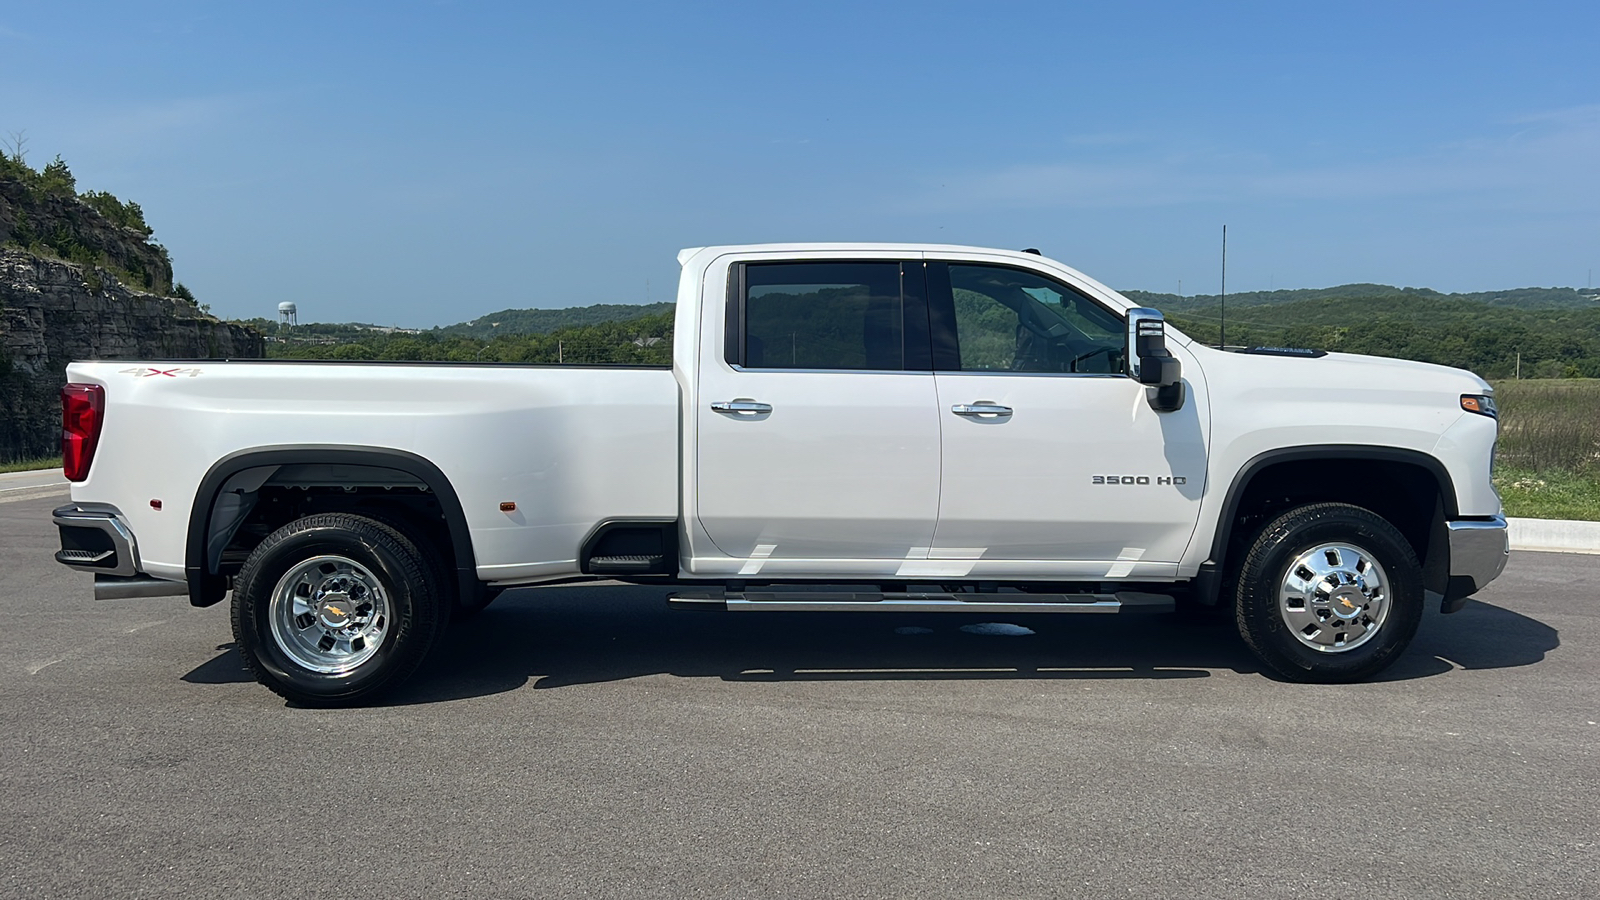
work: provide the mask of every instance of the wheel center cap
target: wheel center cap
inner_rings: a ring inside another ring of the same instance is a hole
[[[1346,585],[1333,592],[1330,598],[1330,606],[1334,614],[1344,619],[1350,619],[1360,614],[1369,601],[1358,585]]]
[[[318,617],[326,627],[337,629],[347,627],[353,619],[354,611],[354,605],[346,594],[338,593],[330,593],[322,598],[318,607]]]

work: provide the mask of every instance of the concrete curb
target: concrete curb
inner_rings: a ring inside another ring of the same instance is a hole
[[[1508,532],[1511,549],[1532,551],[1600,554],[1600,522],[1565,520],[1552,520],[1521,518],[1508,518]]]

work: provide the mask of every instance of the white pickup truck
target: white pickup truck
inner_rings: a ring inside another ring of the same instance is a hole
[[[232,597],[232,625],[246,664],[266,686],[297,703],[362,703],[410,675],[453,616],[471,613],[506,588],[595,577],[675,586],[674,603],[739,611],[911,611],[1096,613],[1210,608],[1233,613],[1244,639],[1269,669],[1296,681],[1349,681],[1377,673],[1408,646],[1429,600],[1450,613],[1502,571],[1508,556],[1505,521],[1489,475],[1498,422],[1489,384],[1467,371],[1396,360],[1273,348],[1224,353],[1165,328],[1161,315],[1038,253],[933,245],[792,244],[683,250],[671,366],[629,367],[255,361],[75,362],[64,390],[64,457],[74,502],[55,511],[63,564],[94,573],[97,598],[185,595],[198,607]]]

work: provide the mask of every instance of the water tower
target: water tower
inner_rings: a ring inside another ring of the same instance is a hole
[[[293,302],[285,301],[278,304],[278,316],[280,329],[286,326],[293,327],[297,325],[297,305]]]

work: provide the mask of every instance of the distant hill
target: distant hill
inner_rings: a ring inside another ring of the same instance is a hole
[[[1228,309],[1322,301],[1365,300],[1401,301],[1418,300],[1459,301],[1519,309],[1570,310],[1600,308],[1600,291],[1585,291],[1573,288],[1524,288],[1503,291],[1447,294],[1423,288],[1404,288],[1374,284],[1349,284],[1336,287],[1228,294]],[[439,336],[473,337],[483,340],[505,334],[548,334],[562,329],[625,321],[668,313],[676,307],[672,302],[645,304],[603,304],[555,309],[507,309],[483,315],[469,321],[430,329]],[[1218,306],[1217,295],[1195,295],[1184,297],[1175,294],[1124,289],[1123,294],[1133,301],[1171,313],[1201,312]],[[376,326],[353,324],[339,327],[353,331],[375,330]]]
[[[1523,288],[1500,291],[1447,294],[1424,288],[1404,288],[1375,284],[1348,284],[1325,288],[1229,293],[1225,299],[1229,308],[1271,305],[1309,301],[1376,299],[1403,301],[1418,299],[1467,301],[1502,307],[1525,309],[1577,309],[1600,308],[1600,289],[1584,290],[1573,288]],[[1171,312],[1216,307],[1220,301],[1217,295],[1180,296],[1176,294],[1130,290],[1122,290],[1123,294],[1136,302]]]
[[[1600,304],[1593,293],[1569,288],[1527,288],[1507,291],[1448,294],[1425,289],[1355,284],[1327,288],[1244,293],[1228,296],[1227,341],[1230,346],[1294,346],[1413,359],[1469,368],[1487,377],[1600,377]],[[267,352],[271,357],[354,359],[413,359],[474,361],[666,364],[670,359],[674,303],[644,305],[606,304],[570,308],[503,310],[460,324],[416,332],[360,324],[304,325],[281,337],[269,330]],[[1217,343],[1221,326],[1217,297],[1123,291],[1131,300],[1163,310],[1177,329],[1204,343]]]
[[[507,309],[481,316],[470,321],[432,329],[439,334],[490,339],[496,335],[513,334],[548,334],[562,329],[633,320],[667,313],[675,309],[675,302],[647,304],[605,304],[557,309]]]
[[[1584,306],[1534,308],[1462,297],[1484,296],[1410,293],[1404,296],[1322,296],[1306,299],[1235,306],[1232,295],[1228,299],[1226,342],[1231,346],[1294,346],[1410,359],[1468,368],[1489,379],[1508,377],[1520,372],[1523,377],[1600,377],[1600,303],[1588,300]],[[1163,302],[1160,294],[1134,298],[1163,310],[1177,329],[1209,345],[1218,342],[1222,321],[1214,297],[1209,305],[1189,305],[1181,309]]]

